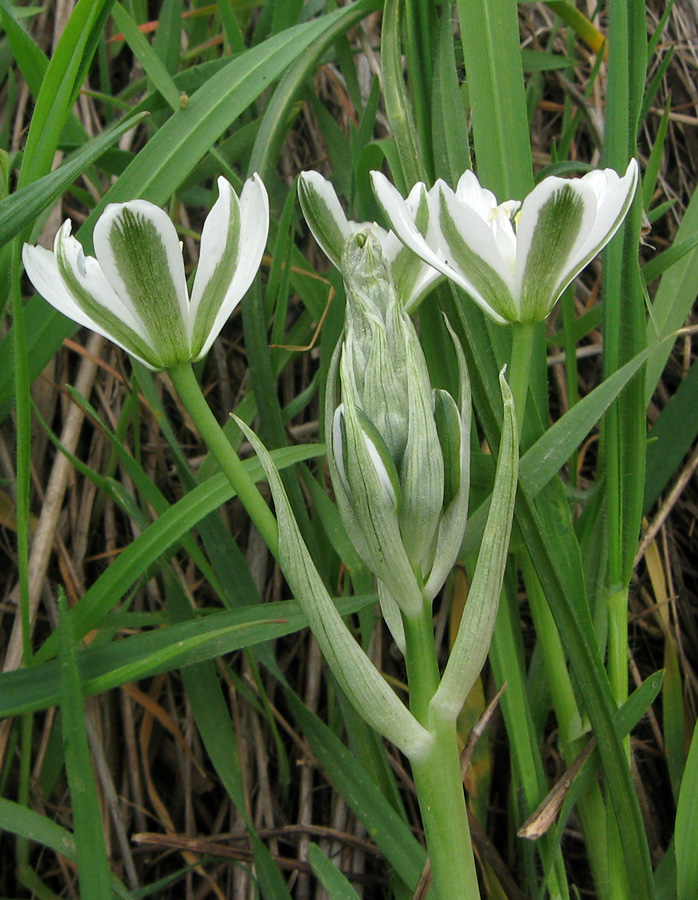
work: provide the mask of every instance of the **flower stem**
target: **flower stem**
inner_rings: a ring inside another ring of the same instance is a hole
[[[208,448],[248,513],[254,524],[273,555],[278,558],[278,528],[276,520],[264,499],[228,440],[205,399],[190,363],[184,363],[167,370],[180,397]]]
[[[442,719],[429,705],[438,685],[439,679],[430,603],[425,603],[422,615],[411,618],[404,617],[406,648],[405,654],[410,692],[410,709],[421,724],[431,730],[434,740],[427,754],[410,761],[420,807],[437,900],[479,900],[480,896],[477,875],[475,867],[461,772],[456,723]]]
[[[520,441],[528,391],[535,324],[517,322],[512,324],[512,346],[509,377],[508,379],[514,399],[519,437]]]

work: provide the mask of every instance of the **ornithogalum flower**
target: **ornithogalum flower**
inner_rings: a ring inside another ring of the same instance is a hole
[[[379,241],[384,258],[388,262],[398,296],[406,312],[413,312],[437,280],[443,276],[405,246],[401,240],[391,231],[387,231],[376,223],[360,223],[347,218],[332,185],[319,173],[312,171],[301,172],[298,184],[299,200],[306,220],[316,241],[335,267],[341,268],[342,255],[347,238],[355,232],[370,229]],[[427,197],[417,185],[404,202],[406,213],[419,233],[429,234],[430,207]]]
[[[226,178],[218,178],[219,195],[203,226],[199,262],[190,297],[188,293],[180,242],[170,217],[156,205],[140,199],[107,206],[95,226],[93,240],[96,257],[86,256],[80,243],[71,235],[71,221],[65,221],[56,235],[53,252],[37,246],[24,245],[23,264],[35,288],[49,303],[70,319],[107,337],[149,368],[159,370],[203,358],[228,318],[247,291],[258,270],[266,242],[269,224],[268,197],[260,178],[255,174],[245,183],[239,199]]]
[[[542,321],[548,315],[564,289],[613,236],[621,224],[633,198],[638,178],[637,162],[632,159],[623,177],[610,169],[592,171],[579,179],[544,178],[521,203],[512,200],[499,204],[492,192],[482,187],[472,171],[463,173],[455,192],[440,180],[429,193],[423,184],[416,187],[430,206],[430,231],[426,234],[415,226],[411,208],[417,201],[416,197],[408,204],[380,172],[372,172],[374,191],[392,229],[412,251],[464,289],[497,323]]]

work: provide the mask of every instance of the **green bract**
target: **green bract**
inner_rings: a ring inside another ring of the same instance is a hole
[[[326,440],[333,484],[343,522],[359,554],[382,583],[381,598],[386,618],[399,644],[400,636],[391,623],[399,621],[391,611],[391,597],[405,616],[421,615],[425,598],[430,601],[440,589],[459,552],[466,523],[469,483],[470,394],[465,363],[460,346],[452,334],[460,372],[460,397],[458,403],[444,391],[432,391],[425,360],[414,326],[399,300],[378,240],[371,231],[356,232],[347,239],[341,262],[347,297],[346,328],[331,363],[326,396]]]
[[[433,735],[419,723],[398,697],[358,643],[334,605],[314,564],[302,537],[277,468],[263,444],[244,422],[231,414],[255,450],[267,476],[274,501],[279,525],[279,561],[290,588],[306,616],[326,660],[339,684],[366,722],[391,741],[411,760],[423,759],[433,745]]]
[[[455,192],[440,180],[428,193],[424,185],[416,185],[406,202],[381,173],[372,171],[374,191],[394,232],[415,254],[466,290],[488,315],[500,324],[511,322],[533,323],[546,318],[564,289],[613,236],[623,221],[634,195],[638,179],[637,161],[632,160],[622,178],[611,169],[593,171],[578,179],[564,179],[553,176],[543,179],[523,201],[507,201],[499,205],[492,191],[482,188],[473,172],[467,170],[460,179]],[[415,190],[428,203],[430,228],[425,232],[416,227],[412,213]]]
[[[173,222],[162,209],[144,200],[108,205],[94,228],[95,258],[85,255],[79,242],[71,236],[71,222],[66,221],[56,235],[53,252],[26,244],[23,249],[24,268],[37,291],[62,314],[108,338],[151,369],[158,370],[203,358],[228,318],[247,291],[258,270],[268,235],[269,216],[266,190],[256,174],[245,183],[239,199],[227,179],[218,178],[219,196],[203,226],[199,264],[190,297],[188,293],[180,244]]]
[[[405,246],[392,231],[387,231],[375,223],[358,223],[347,218],[331,184],[317,172],[307,171],[301,173],[298,184],[299,199],[306,220],[318,244],[336,268],[342,268],[342,255],[347,238],[353,233],[362,230],[371,230],[379,240],[384,255],[389,264],[398,295],[408,312],[413,312],[435,283],[442,275]],[[428,234],[430,227],[430,206],[418,185],[410,194],[405,202],[407,213],[420,233]]]

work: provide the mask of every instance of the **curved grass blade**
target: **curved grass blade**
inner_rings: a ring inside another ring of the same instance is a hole
[[[0,244],[5,244],[21,231],[60,196],[83,172],[103,155],[108,148],[123,134],[136,126],[147,115],[143,113],[135,117],[129,117],[108,131],[85,144],[83,148],[57,169],[25,186],[0,201]]]
[[[384,12],[382,34],[383,76],[383,90],[387,116],[392,129],[399,159],[401,172],[392,172],[397,188],[405,195],[417,181],[427,181],[427,175],[424,159],[405,86],[402,66],[401,33],[401,0],[386,0]]]
[[[95,36],[101,36],[105,16],[112,0],[82,0],[75,8],[63,32],[42,80],[26,142],[18,182],[20,188],[30,183],[50,170],[60,134],[70,114],[78,92],[84,78],[85,68],[96,48]]]
[[[121,3],[115,0],[111,13],[115,23],[151,81],[156,90],[160,93],[172,110],[176,112],[181,108],[180,97],[180,92],[175,85],[169,72],[160,58]]]
[[[698,727],[695,727],[681,785],[676,816],[674,847],[676,862],[677,900],[693,900],[698,894],[698,858],[695,841],[698,830],[698,803],[695,799],[698,795]]]
[[[50,819],[20,804],[4,798],[0,798],[0,828],[4,832],[9,832],[20,836],[49,848],[73,862],[77,860],[77,854],[74,836],[69,831]]]
[[[233,496],[232,488],[222,474],[218,474],[195,488],[165,512],[144,532],[121,553],[114,562],[86,592],[69,614],[74,620],[73,628],[76,639],[83,637],[91,629],[98,626],[104,617],[147,569],[154,562],[202,519]],[[274,459],[283,460],[289,464],[309,458],[314,452],[307,453],[307,447],[289,449],[272,454]],[[38,661],[44,661],[56,652],[56,635],[51,635],[34,657]],[[253,478],[258,481],[264,476],[260,466],[250,461],[249,469]]]
[[[101,646],[78,651],[75,655],[84,695],[88,696],[108,690],[125,683],[198,663],[298,631],[307,626],[307,620],[295,601],[282,601],[220,612],[155,629]],[[0,675],[0,716],[4,717],[47,708],[59,702],[59,664],[56,659]],[[343,617],[376,602],[375,594],[337,600],[337,606]],[[109,628],[110,622],[107,618],[102,624]]]
[[[663,348],[663,342],[640,353],[632,360],[605,380],[549,428],[523,456],[520,465],[520,477],[533,500],[545,486],[560,470],[574,450],[578,447],[626,385],[652,355]]]
[[[332,900],[360,900],[359,896],[346,878],[340,871],[325,855],[315,842],[308,845],[308,857],[314,872]]]

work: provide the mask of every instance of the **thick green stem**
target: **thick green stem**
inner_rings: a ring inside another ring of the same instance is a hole
[[[430,603],[425,603],[422,615],[411,619],[405,617],[406,661],[410,691],[410,709],[418,720],[431,731],[434,740],[429,752],[418,760],[410,760],[420,807],[437,900],[479,900],[480,896],[473,854],[460,766],[460,756],[455,722],[446,722],[436,715],[430,704],[439,682]]]
[[[276,520],[264,499],[228,440],[206,401],[190,364],[186,363],[170,368],[169,374],[186,408],[210,451],[239,498],[257,529],[273,555],[278,558],[278,528]]]
[[[508,380],[514,399],[519,439],[521,441],[522,429],[528,392],[535,325],[530,323],[512,323],[512,346],[510,367]]]

